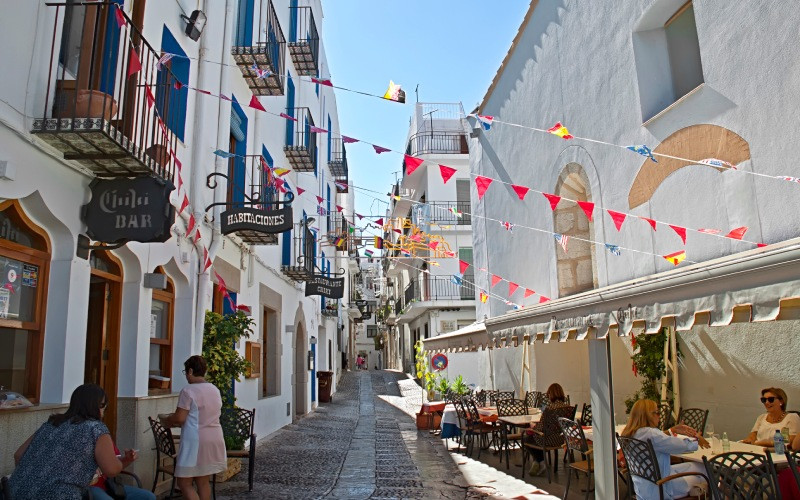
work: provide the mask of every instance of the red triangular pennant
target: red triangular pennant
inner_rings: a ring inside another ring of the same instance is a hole
[[[390,152],[392,150],[387,148],[386,148],[376,145],[373,144],[373,147],[376,153],[379,154],[386,152]]]
[[[255,94],[253,94],[250,101],[249,106],[249,107],[262,111],[266,111],[266,110],[263,106],[258,99]]]
[[[585,201],[577,201],[578,206],[579,205],[586,215],[587,219],[591,222],[593,217],[593,211],[595,204],[591,202]]]
[[[411,175],[425,160],[408,155],[404,155],[405,159],[406,171],[406,175]]]
[[[324,198],[318,195],[317,194],[316,198],[318,202],[318,204],[322,204],[322,203],[324,200]]]
[[[545,296],[541,296],[539,302],[539,303],[543,303],[548,301],[551,299]]]
[[[120,28],[124,27],[127,23],[121,9],[121,5],[117,5],[115,9],[114,8],[115,19],[118,26]]]
[[[639,216],[641,219],[647,221],[650,225],[652,227],[653,231],[656,231],[656,221],[653,219],[648,218]]]
[[[139,56],[135,49],[132,47],[130,47],[127,75],[128,78],[141,70],[142,66]]]
[[[469,263],[462,260],[459,260],[459,265],[460,273],[463,274],[469,266],[470,265]]]
[[[617,231],[620,231],[623,224],[626,218],[627,214],[610,210],[606,210],[611,217],[616,227]]]
[[[547,193],[542,193],[548,200],[550,204],[551,208],[554,212],[556,208],[562,197]]]
[[[375,221],[375,222],[378,226],[382,226],[384,223],[383,218],[380,218]]]
[[[479,200],[483,197],[488,188],[492,181],[492,179],[480,176],[478,176],[475,181],[476,183]]]
[[[531,290],[526,288],[524,294],[524,298],[527,298],[535,294],[535,291]]]
[[[456,169],[443,165],[439,164],[440,172],[440,173],[444,183],[446,184],[450,179],[456,172]]]
[[[185,193],[181,204],[181,205],[179,209],[179,214],[183,212],[189,205],[189,200]]]
[[[198,227],[195,231],[195,233],[192,239],[193,239],[193,243],[197,243],[201,238],[201,234],[199,230],[199,228]]]
[[[155,98],[149,86],[145,85],[145,93],[146,101],[148,109],[152,108],[155,103]]]
[[[195,227],[196,221],[193,214],[190,214],[186,232],[187,235],[191,234],[193,230]]]
[[[501,277],[494,275],[492,275],[491,278],[491,286],[492,288],[498,284],[502,279]]]
[[[336,208],[337,212],[342,212],[343,208],[342,206],[336,205]]]
[[[512,188],[515,192],[519,198],[520,200],[524,200],[525,197],[530,189],[529,187],[517,185],[511,185]]]
[[[508,296],[511,297],[516,291],[519,287],[520,286],[515,283],[511,282],[509,282],[509,289]]]
[[[749,228],[745,226],[737,228],[736,228],[730,231],[726,236],[727,237],[733,239],[740,240],[742,239]]]
[[[686,228],[681,226],[669,225],[680,237],[684,245],[685,245],[686,241]]]
[[[767,244],[763,243],[757,243],[757,248],[762,248],[767,246]]]

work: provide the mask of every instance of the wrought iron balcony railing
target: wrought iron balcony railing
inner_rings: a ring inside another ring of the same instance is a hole
[[[154,175],[172,181],[174,172],[174,159],[170,152],[176,150],[178,135],[182,135],[185,119],[187,89],[183,88],[187,81],[179,79],[173,69],[189,62],[176,57],[170,62],[159,63],[162,54],[151,46],[124,11],[114,2],[67,2],[46,4],[54,9],[47,87],[40,117],[34,120],[32,132],[63,153],[65,158],[76,161],[99,177],[135,176],[143,174]]]
[[[294,224],[294,235],[291,242],[291,248],[288,257],[288,262],[284,261],[281,267],[281,271],[288,277],[297,281],[305,281],[315,274],[316,242],[314,234],[308,227],[307,219]]]
[[[348,168],[346,150],[343,140],[340,138],[331,140],[331,152],[330,161],[328,162],[329,168],[335,180],[337,192],[342,193],[348,192]]]
[[[286,114],[294,119],[286,119],[286,144],[284,150],[288,159],[294,170],[302,172],[316,172],[317,168],[317,133],[312,131],[314,126],[314,122],[308,107],[300,108],[287,108]]]
[[[319,37],[313,14],[311,7],[290,7],[291,23],[290,29],[289,46],[290,54],[298,74],[302,76],[318,76],[319,44]]]
[[[454,132],[427,131],[429,132],[420,132],[411,136],[407,148],[407,154],[414,156],[425,154],[469,154],[468,145],[468,138],[466,134]]]
[[[239,15],[232,52],[233,57],[249,87],[256,96],[279,96],[284,94],[283,76],[285,72],[285,58],[286,42],[273,5],[271,0],[259,0],[254,3],[254,12],[252,18]]]
[[[417,223],[431,223],[441,225],[453,225],[457,226],[466,225],[471,225],[471,206],[469,201],[448,201],[444,202],[430,202],[426,205],[421,205],[419,210],[414,214],[417,219]]]
[[[333,299],[327,299],[325,304],[325,308],[322,309],[322,315],[329,317],[338,317],[339,313],[339,300]]]
[[[454,282],[452,277],[448,276],[429,276],[424,279],[411,281],[404,290],[403,299],[406,306],[413,302],[433,301],[442,300],[474,300],[475,294],[472,276],[465,276],[462,280],[461,285]]]

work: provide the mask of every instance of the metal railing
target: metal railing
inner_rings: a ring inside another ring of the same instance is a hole
[[[309,108],[305,107],[299,108],[287,108],[286,114],[294,119],[286,119],[286,145],[284,149],[295,170],[302,171],[316,171],[317,167],[317,133],[311,130],[315,125]]]
[[[282,272],[293,279],[303,280],[309,277],[315,273],[315,254],[316,240],[313,233],[309,228],[305,221],[300,221],[294,225],[291,251],[289,255],[289,262],[282,265]]]
[[[467,278],[463,279],[461,285],[456,284],[451,276],[429,276],[421,280],[413,280],[409,283],[404,291],[404,304],[408,305],[413,301],[458,300],[473,300],[475,297],[474,287],[472,284],[472,279]]]
[[[47,85],[41,118],[34,121],[33,131],[64,153],[66,159],[78,160],[100,177],[126,176],[152,173],[172,181],[174,172],[174,160],[170,152],[176,150],[177,138],[174,130],[183,128],[186,110],[187,81],[179,81],[172,69],[175,64],[188,63],[177,58],[159,65],[161,53],[152,47],[127,15],[116,3],[102,2],[46,3],[55,9]],[[63,134],[74,134],[70,139],[64,139]]]
[[[411,136],[407,147],[407,154],[414,156],[425,154],[469,154],[468,143],[468,138],[466,134],[455,132],[435,132],[420,132]]]
[[[260,0],[254,3],[254,11],[252,16],[238,16],[232,54],[250,88],[258,95],[283,95],[283,75],[285,71],[285,58],[286,42],[278,18],[271,0]]]
[[[456,225],[471,225],[471,205],[469,201],[457,201],[453,202],[428,202],[425,212],[418,215],[423,218],[428,222],[437,224]],[[452,209],[461,214],[460,216],[453,212]]]
[[[294,21],[290,31],[289,48],[296,69],[299,75],[308,76],[318,76],[319,36],[311,7],[290,7],[291,15]]]
[[[227,201],[232,203],[241,202],[244,197],[262,201],[266,204],[255,206],[262,209],[272,208],[267,203],[279,201],[279,191],[276,186],[276,178],[273,172],[262,155],[233,156],[229,161]]]
[[[337,192],[343,193],[348,191],[348,178],[349,174],[345,144],[341,138],[331,140],[331,151],[329,164],[329,169],[335,180]]]
[[[322,315],[329,317],[337,317],[339,313],[339,299],[327,299],[325,305],[325,306],[322,310]]]

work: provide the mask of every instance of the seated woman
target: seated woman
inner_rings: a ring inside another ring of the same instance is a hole
[[[552,383],[548,388],[545,394],[547,403],[547,408],[555,408],[568,406],[563,388],[557,383]],[[530,451],[534,459],[528,473],[533,476],[539,474],[544,474],[546,471],[546,464],[544,454],[541,450],[535,449]],[[533,426],[531,430],[540,430],[544,424],[541,421]]]
[[[627,423],[620,435],[651,442],[655,452],[662,478],[674,474],[685,472],[696,472],[705,474],[703,464],[690,462],[671,465],[670,455],[674,454],[695,451],[698,447],[709,448],[708,442],[692,428],[683,424],[679,424],[663,432],[658,428],[660,417],[659,409],[657,403],[651,400],[639,400],[633,406]],[[688,495],[692,487],[706,484],[705,480],[698,476],[688,476],[669,481],[664,484],[664,499],[680,498]],[[637,498],[649,499],[654,498],[659,498],[659,490],[657,485],[642,478],[632,476]],[[674,434],[681,434],[689,437],[673,437]]]
[[[114,477],[137,458],[136,452],[130,449],[118,457],[107,426],[101,421],[107,402],[106,395],[102,388],[94,384],[84,384],[75,389],[71,396],[69,407],[65,413],[52,415],[38,430],[21,445],[14,455],[16,467],[9,480],[11,497],[15,499],[38,499],[51,498],[80,500],[92,481],[98,468],[106,477]],[[126,486],[127,498],[156,499],[152,492]]]
[[[742,442],[759,446],[771,447],[774,443],[773,439],[776,431],[781,431],[784,427],[788,427],[790,436],[788,443],[792,443],[792,439],[795,435],[800,434],[800,417],[794,413],[785,412],[788,399],[786,393],[780,388],[771,387],[762,389],[760,399],[767,412],[758,417],[751,432]]]

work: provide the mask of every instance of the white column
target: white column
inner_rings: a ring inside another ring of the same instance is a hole
[[[615,422],[614,421],[613,395],[611,376],[611,364],[609,342],[608,338],[597,340],[590,338],[595,334],[591,333],[588,341],[589,357],[589,369],[592,412],[595,431],[593,440],[595,475],[595,498],[617,498],[616,471],[616,451],[614,435]]]

